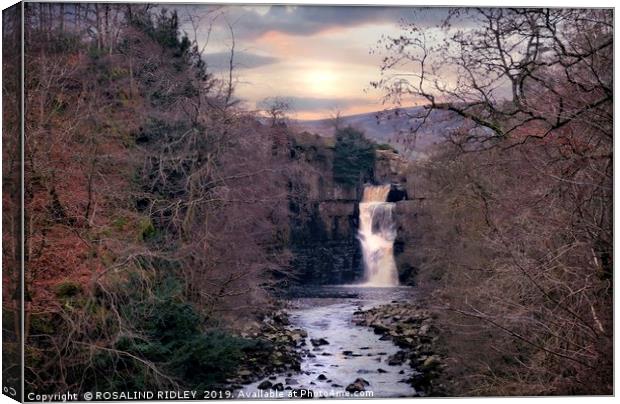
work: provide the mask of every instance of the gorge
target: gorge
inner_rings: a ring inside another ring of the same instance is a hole
[[[336,137],[314,135],[306,132],[291,134],[291,157],[307,163],[304,192],[289,204],[292,211],[291,234],[294,269],[298,271],[296,282],[288,285],[282,300],[283,314],[266,320],[268,325],[280,329],[272,341],[287,341],[285,352],[295,351],[299,366],[263,370],[258,374],[235,380],[233,386],[241,397],[270,398],[286,398],[299,391],[310,392],[315,397],[346,397],[352,394],[372,394],[365,397],[410,397],[430,394],[428,372],[424,370],[424,361],[432,355],[431,338],[416,332],[423,320],[427,331],[430,322],[419,310],[408,303],[415,300],[415,289],[411,287],[413,278],[411,249],[415,208],[408,199],[406,161],[393,149],[372,145],[372,158],[368,164],[357,167],[354,180],[347,183],[338,180],[339,174],[338,148],[343,140]],[[400,319],[402,323],[390,324],[394,319]]]

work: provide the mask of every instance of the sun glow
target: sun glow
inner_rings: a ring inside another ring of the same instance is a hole
[[[336,87],[338,80],[338,76],[334,70],[326,68],[320,68],[318,69],[312,69],[305,73],[304,78],[304,82],[307,88],[310,92],[322,95],[328,94],[336,92]]]

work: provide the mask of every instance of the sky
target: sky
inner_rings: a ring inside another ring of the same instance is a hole
[[[259,109],[266,104],[265,99],[282,96],[290,105],[295,119],[316,119],[329,118],[338,111],[343,115],[347,115],[382,110],[382,94],[370,86],[370,82],[380,78],[381,53],[372,52],[382,35],[400,35],[400,23],[405,20],[430,28],[438,24],[445,13],[445,9],[361,6],[242,6],[187,5],[176,7],[184,30],[204,48],[203,55],[208,67],[218,75],[226,75],[233,33],[235,40],[235,65],[236,95],[248,109]]]

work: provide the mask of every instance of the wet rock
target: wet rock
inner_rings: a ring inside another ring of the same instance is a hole
[[[285,381],[286,384],[289,385],[298,385],[299,383],[297,379],[291,378],[286,378]]]
[[[278,378],[275,376],[271,376],[270,375],[269,380],[275,380]]]
[[[272,386],[273,391],[274,390],[279,391],[283,391],[284,389],[284,387],[282,383],[277,383]]]
[[[339,388],[343,386],[336,383],[332,383],[331,386],[332,387]]]
[[[312,339],[310,340],[312,345],[315,347],[326,345],[330,344],[329,343],[326,339],[322,338],[317,338],[319,339]]]
[[[272,388],[273,384],[270,381],[266,380],[262,382],[256,387],[261,390],[266,390]]]
[[[354,353],[352,351],[346,350],[348,351],[343,351],[342,354],[346,356],[350,356]]]
[[[345,389],[346,391],[351,393],[365,391],[366,386],[369,386],[370,384],[369,382],[362,378],[357,378],[354,382],[348,385]]]
[[[288,317],[285,312],[279,312],[274,314],[273,319],[274,323],[278,325],[285,325],[285,326],[290,324],[288,318]]]
[[[381,368],[378,368],[377,371],[379,373],[387,373],[389,372]]]
[[[402,365],[405,361],[407,357],[406,356],[406,352],[404,351],[398,351],[397,353],[387,358],[387,364],[390,366],[395,366]]]
[[[391,340],[392,338],[389,334],[385,334],[383,335],[378,339],[382,341]]]
[[[320,374],[317,378],[317,380],[321,380],[322,381],[327,379],[327,378],[324,374]]]
[[[332,356],[332,354],[328,352],[324,352],[323,351],[322,356]]]
[[[435,355],[431,355],[433,356],[430,356],[424,361],[422,365],[422,369],[426,371],[429,371],[437,369],[440,365],[440,361],[438,357]]]
[[[386,325],[380,323],[376,323],[371,325],[373,329],[375,334],[384,334],[390,331],[390,327],[389,329]]]

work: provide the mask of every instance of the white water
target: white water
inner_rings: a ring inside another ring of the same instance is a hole
[[[364,286],[381,287],[390,287],[398,285],[398,275],[393,252],[393,246],[396,235],[396,230],[393,219],[393,213],[394,203],[386,202],[391,185],[372,186],[368,185],[364,189],[363,198],[359,205],[360,213],[360,222],[358,234],[362,249],[364,265]]]

